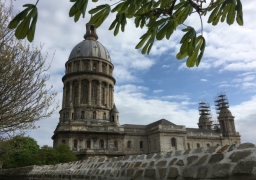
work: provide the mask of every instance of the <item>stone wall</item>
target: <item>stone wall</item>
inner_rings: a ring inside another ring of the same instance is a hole
[[[63,179],[82,180],[86,179],[105,180],[125,180],[172,179],[180,180],[193,179],[210,179],[247,180],[256,180],[256,148],[254,144],[249,143],[245,143],[238,146],[234,145],[226,146],[207,147],[183,151],[161,152],[157,154],[141,155],[136,155],[111,158],[91,158],[86,160],[69,163],[53,165],[38,166],[34,166],[0,171],[0,180],[17,180],[21,179],[38,180],[58,180]]]

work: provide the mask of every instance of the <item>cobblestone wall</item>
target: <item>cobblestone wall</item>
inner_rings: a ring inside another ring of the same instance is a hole
[[[17,180],[21,179],[38,180],[58,180],[63,179],[82,180],[86,179],[105,180],[130,180],[167,179],[174,179],[178,180],[195,179],[210,179],[249,180],[256,180],[256,148],[254,144],[249,143],[245,143],[238,146],[234,145],[227,146],[211,147],[200,148],[196,149],[183,151],[163,152],[157,154],[139,155],[111,158],[91,158],[87,160],[55,165],[35,166],[6,170],[0,170],[0,180]]]

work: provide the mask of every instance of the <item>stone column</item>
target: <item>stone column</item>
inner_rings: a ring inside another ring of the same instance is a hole
[[[80,105],[81,91],[81,80],[79,80],[78,83],[78,105]]]
[[[93,81],[89,80],[88,94],[88,104],[91,105],[91,95],[92,91],[91,93],[92,89],[92,82]]]
[[[66,99],[66,85],[64,84],[63,90],[63,94],[62,107],[63,109],[65,107]]]
[[[109,85],[108,83],[105,89],[106,93],[105,91],[105,100],[106,102],[105,101],[106,107],[110,108],[108,107],[110,107],[109,104]]]
[[[111,96],[112,103],[112,107],[114,104],[114,86],[112,86],[112,98]]]
[[[70,95],[69,99],[69,103],[72,102],[72,107],[73,105],[72,99],[73,93],[72,92],[73,86],[73,82],[70,82],[70,93],[69,97]]]
[[[101,86],[102,88],[101,83],[102,83],[100,80],[98,88],[98,96],[97,103],[99,107],[101,104]]]

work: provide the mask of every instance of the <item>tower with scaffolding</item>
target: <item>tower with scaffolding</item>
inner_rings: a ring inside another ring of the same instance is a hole
[[[210,104],[204,101],[200,101],[199,103],[199,107],[198,107],[200,118],[199,116],[199,121],[198,125],[199,129],[211,129],[212,123],[212,117],[210,108]]]
[[[240,135],[236,131],[234,120],[235,117],[234,117],[229,109],[229,102],[227,97],[225,93],[221,92],[216,96],[214,101],[215,103],[216,114],[218,115],[217,119],[218,119],[220,126],[220,130],[223,136],[224,137],[228,137],[234,140],[236,141],[234,142],[240,141]]]

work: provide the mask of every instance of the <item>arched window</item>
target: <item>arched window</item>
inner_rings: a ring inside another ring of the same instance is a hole
[[[66,112],[66,120],[70,119],[69,118],[69,114],[70,113]]]
[[[143,149],[143,141],[140,141],[140,149]]]
[[[188,150],[190,150],[190,144],[188,143],[187,142]]]
[[[118,142],[116,141],[114,141],[114,150],[117,151],[118,149]]]
[[[130,149],[131,147],[131,141],[128,141],[127,144],[127,149]]]
[[[229,122],[229,129],[232,133],[233,129],[233,126],[231,121],[227,121]]]
[[[97,71],[97,63],[93,63],[93,71]]]
[[[88,62],[85,62],[84,65],[84,71],[88,71],[89,69],[89,67]]]
[[[66,144],[66,141],[64,140],[62,140],[62,144]]]
[[[208,142],[207,147],[210,147],[210,144]]]
[[[109,70],[109,74],[112,75],[112,67],[110,65]]]
[[[63,113],[63,121],[65,121],[66,120],[65,115],[65,113]]]
[[[76,71],[79,71],[80,69],[80,67],[79,62],[76,62]]]
[[[95,105],[97,104],[97,88],[98,87],[94,86],[92,88],[92,104]]]
[[[197,148],[201,147],[200,146],[200,143],[197,143]]]
[[[87,104],[88,104],[88,86],[86,85],[84,85],[82,91],[82,102],[80,103]]]
[[[69,91],[69,84],[67,84],[66,89],[66,106],[70,105],[69,104],[69,98],[70,100]]]
[[[74,143],[73,149],[76,151],[77,149],[77,144],[78,142],[75,138]]]
[[[106,73],[106,64],[104,63],[102,63],[102,72],[105,73]]]
[[[99,145],[100,149],[104,149],[104,141],[102,139],[99,141]]]
[[[96,111],[94,111],[93,114],[93,119],[96,119]]]
[[[68,71],[70,74],[71,70],[71,64],[69,64],[68,67]]]
[[[105,104],[105,88],[101,88],[101,105],[104,106]]]
[[[111,122],[114,122],[114,115],[112,115]]]
[[[89,140],[88,139],[86,143],[87,145],[87,149],[91,149],[91,141]]]
[[[85,112],[83,111],[81,111],[81,119],[84,119],[85,117]]]
[[[103,118],[105,121],[106,119],[106,113],[104,111]]]
[[[173,138],[172,137],[171,142],[172,147],[176,147],[176,140],[177,139]]]
[[[72,120],[74,120],[74,113],[72,113]]]

